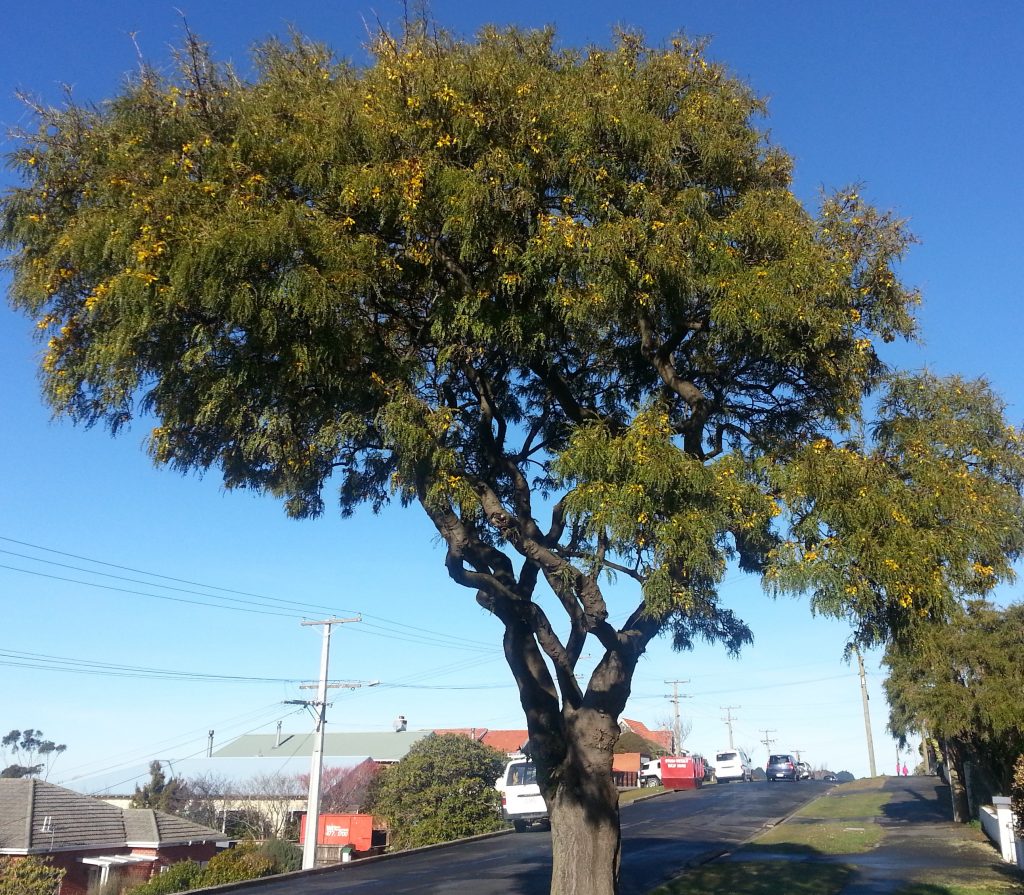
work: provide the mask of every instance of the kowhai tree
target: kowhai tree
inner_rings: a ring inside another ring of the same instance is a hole
[[[901,223],[846,188],[808,211],[790,190],[791,160],[760,128],[765,103],[689,39],[654,48],[624,32],[607,47],[560,49],[552,32],[488,29],[467,41],[414,22],[401,35],[377,34],[365,65],[336,60],[325,47],[299,39],[259,47],[249,79],[217,64],[199,40],[188,39],[177,75],[144,69],[105,104],[38,107],[39,125],[10,156],[23,180],[1,204],[13,304],[31,316],[47,346],[41,363],[44,392],[58,414],[118,431],[141,413],[155,420],[148,446],[156,462],[181,470],[219,468],[227,486],[271,492],[298,518],[323,512],[325,485],[337,489],[342,515],[395,500],[423,511],[446,546],[446,573],[499,621],[553,826],[553,892],[604,895],[616,891],[620,840],[612,754],[635,666],[652,639],[664,633],[680,649],[706,638],[736,652],[752,634],[718,591],[728,563],[766,577],[769,590],[811,592],[814,610],[850,619],[856,642],[912,638],[916,626],[950,613],[964,589],[992,587],[1019,546],[1019,486],[1003,461],[1019,456],[1018,434],[999,420],[971,431],[982,460],[915,441],[911,430],[960,385],[927,377],[888,379],[876,346],[913,335],[916,294],[900,282],[895,268],[910,240]],[[865,398],[885,385],[881,428],[861,434]],[[599,656],[589,680],[577,680],[576,666],[588,648]],[[608,589],[610,574],[632,586]]]

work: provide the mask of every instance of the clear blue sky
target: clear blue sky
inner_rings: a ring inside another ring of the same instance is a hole
[[[51,420],[38,395],[31,323],[3,307],[0,311],[0,467],[4,474],[0,505],[0,729],[33,726],[69,746],[50,779],[57,781],[122,764],[203,753],[209,728],[219,742],[249,730],[269,730],[291,710],[280,702],[311,695],[292,682],[316,676],[319,631],[299,626],[299,617],[363,612],[366,622],[335,630],[332,677],[383,682],[374,689],[335,692],[331,729],[386,730],[399,713],[417,727],[525,726],[499,647],[499,625],[447,578],[433,533],[414,510],[292,523],[271,498],[223,491],[216,477],[188,478],[153,468],[141,450],[144,425],[114,438]],[[712,36],[711,53],[769,98],[772,137],[795,156],[797,193],[812,204],[819,190],[858,182],[869,199],[908,218],[921,241],[905,262],[905,278],[923,289],[922,345],[893,350],[894,363],[989,378],[1018,422],[1024,408],[1018,300],[1024,221],[1021,167],[1024,17],[1018,2],[748,2],[620,4],[552,0],[507,4],[434,2],[438,22],[467,34],[484,22],[555,25],[564,44],[606,43],[615,24],[638,26],[656,43],[679,31]],[[725,584],[726,601],[750,622],[757,640],[737,662],[710,647],[679,655],[658,641],[638,669],[627,715],[653,726],[672,717],[666,680],[688,680],[680,710],[694,726],[686,746],[710,754],[728,742],[721,706],[733,706],[735,740],[763,764],[766,728],[778,749],[801,749],[811,762],[864,775],[867,761],[857,675],[841,661],[844,628],[811,616],[802,601],[769,601],[754,581],[733,574]],[[180,7],[192,28],[243,71],[250,45],[293,24],[343,55],[360,59],[368,21],[398,22],[395,3],[228,0],[206,3],[109,0],[101,5],[39,0],[4,11],[5,52],[0,58],[0,128],[29,125],[17,88],[56,102],[65,83],[81,101],[107,99],[136,64],[135,40],[147,58],[162,65],[181,36]],[[874,735],[880,770],[891,771],[896,761],[875,657],[869,657]],[[212,608],[218,594],[278,615]],[[182,674],[271,678],[267,682],[184,679]],[[183,581],[304,604],[289,607]],[[308,730],[307,715],[286,717],[285,729]],[[613,609],[624,613],[634,594],[612,594]],[[58,669],[54,656],[74,660],[75,673]],[[175,672],[159,679],[136,668]],[[96,570],[147,583],[98,576]],[[170,577],[158,579],[114,565]]]

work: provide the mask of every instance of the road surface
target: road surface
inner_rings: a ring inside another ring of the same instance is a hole
[[[623,856],[620,887],[622,895],[642,895],[702,857],[730,849],[767,824],[786,816],[796,808],[826,791],[828,784],[806,781],[795,784],[765,782],[709,786],[697,791],[670,793],[622,807]],[[545,832],[528,832],[470,841],[443,848],[417,851],[384,859],[357,861],[314,874],[293,874],[283,878],[248,884],[232,891],[246,895],[446,895],[454,891],[471,895],[548,895],[551,859],[550,835]]]

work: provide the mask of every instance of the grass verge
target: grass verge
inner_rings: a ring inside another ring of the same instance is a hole
[[[878,845],[884,834],[880,825],[870,822],[859,822],[853,823],[823,823],[785,824],[768,830],[746,848],[752,852],[814,853],[824,855],[858,854],[869,851]]]
[[[650,895],[705,895],[709,893],[726,893],[734,895],[838,895],[853,876],[853,870],[845,865],[801,862],[767,862],[745,861],[741,863],[717,863],[702,866],[655,890]]]
[[[956,885],[950,885],[923,883],[916,883],[910,886],[899,890],[895,895],[1015,895],[1024,891],[1024,886],[1008,881],[980,884]]]

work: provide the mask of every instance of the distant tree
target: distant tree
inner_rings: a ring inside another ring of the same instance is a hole
[[[0,747],[6,760],[9,754],[13,762],[0,772],[0,777],[5,778],[38,776],[42,771],[43,779],[47,778],[53,761],[68,748],[63,744],[58,745],[54,741],[45,739],[42,730],[28,728],[23,730],[13,729],[0,740]]]
[[[653,639],[666,634],[680,650],[706,639],[736,653],[753,635],[718,589],[730,565],[761,576],[771,593],[810,593],[813,611],[847,619],[861,644],[911,638],[916,625],[944,618],[959,598],[1008,576],[1021,544],[1019,490],[1006,474],[1006,458],[1021,449],[1014,429],[971,427],[966,415],[984,389],[933,377],[887,377],[877,346],[913,334],[916,294],[897,277],[910,238],[901,222],[845,188],[809,211],[791,190],[792,158],[771,143],[761,121],[766,104],[689,39],[651,47],[635,33],[619,33],[609,47],[563,48],[552,31],[484,28],[476,39],[462,40],[426,22],[411,22],[402,34],[375,34],[365,66],[336,61],[325,47],[299,40],[261,46],[251,80],[216,64],[200,41],[189,38],[176,75],[145,67],[108,103],[36,109],[39,127],[14,148],[9,161],[25,182],[0,199],[0,238],[10,251],[11,299],[39,327],[43,391],[57,413],[119,431],[139,412],[155,421],[148,447],[157,462],[184,470],[219,468],[227,487],[269,491],[297,518],[320,514],[328,482],[338,486],[342,514],[395,501],[420,508],[444,544],[444,570],[498,621],[553,824],[553,892],[610,895],[616,890],[621,843],[612,754],[635,669]],[[912,436],[926,414],[952,421],[956,444]],[[577,679],[577,665],[590,648],[598,653],[592,674]]]
[[[214,829],[220,829],[225,820],[224,814],[227,801],[234,790],[234,784],[225,777],[210,773],[185,778],[183,785],[184,795],[188,801],[179,809],[179,816]]]
[[[397,764],[382,769],[371,786],[368,808],[375,815],[385,819],[389,826],[392,847],[397,850],[438,843],[500,829],[504,826],[500,813],[500,797],[494,786],[506,763],[506,755],[459,733],[426,737],[417,742]]]
[[[848,783],[856,780],[856,776],[849,772],[844,770],[837,773],[837,781],[840,783]]]
[[[19,857],[0,856],[0,895],[54,895],[65,874],[65,870],[51,866],[48,859],[31,856]]]
[[[958,820],[969,820],[972,813],[967,803],[966,762],[970,762],[978,775],[974,787],[991,794],[1011,791],[1015,761],[1024,751],[1024,664],[1024,602],[1001,608],[982,600],[971,602],[948,622],[920,632],[911,649],[891,646],[884,655],[889,674],[884,686],[890,707],[889,728],[904,746],[910,734],[929,734],[942,742]]]
[[[374,779],[380,770],[380,766],[371,760],[367,760],[355,766],[342,768],[334,767],[325,768],[322,776],[321,793],[321,810],[326,812],[345,813],[361,813],[364,809],[370,788]],[[299,775],[299,784],[304,791],[308,791],[309,774]]]
[[[150,781],[140,788],[137,785],[129,806],[133,808],[151,808],[177,815],[181,813],[188,804],[190,796],[185,781],[176,779],[167,780],[159,760],[149,763]]]
[[[305,798],[308,790],[302,785],[300,775],[277,773],[258,774],[236,784],[233,791],[232,809],[229,825],[234,834],[257,840],[263,840],[290,834],[296,802]]]

